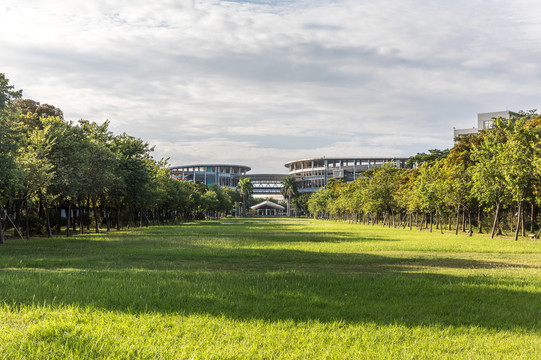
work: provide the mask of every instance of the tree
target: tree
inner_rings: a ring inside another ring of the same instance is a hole
[[[53,180],[54,175],[53,166],[49,155],[53,147],[55,140],[48,134],[49,126],[42,130],[34,129],[23,138],[17,158],[18,172],[18,183],[20,187],[20,199],[24,205],[25,212],[26,238],[30,238],[29,217],[29,202],[32,201],[44,205],[47,215],[47,234],[51,237],[51,232],[47,209],[47,204],[50,199],[49,188]]]
[[[46,104],[41,104],[31,99],[16,99],[11,103],[9,107],[11,111],[20,113],[22,119],[24,123],[32,127],[42,129],[43,125],[40,119],[50,117],[57,117],[63,120],[63,112],[58,108],[52,105]]]
[[[13,99],[18,99],[22,97],[22,90],[14,90],[15,87],[13,85],[9,85],[9,79],[6,78],[4,73],[0,73],[0,109],[4,108],[10,105]]]
[[[242,198],[243,210],[243,216],[246,216],[246,206],[247,198],[252,194],[253,190],[253,185],[251,181],[251,178],[247,177],[243,177],[239,179],[239,182],[237,186],[237,190],[238,190]]]
[[[3,243],[2,222],[2,218],[4,215],[4,207],[16,184],[16,173],[17,167],[16,162],[16,158],[18,138],[14,117],[12,113],[0,109],[0,243]]]
[[[313,193],[308,201],[308,209],[311,214],[317,219],[320,215],[324,215],[327,212],[328,204],[331,198],[331,190],[325,187],[319,189],[314,193]]]
[[[483,138],[479,145],[474,148],[472,155],[475,164],[472,168],[472,192],[480,202],[486,206],[494,206],[495,211],[493,224],[491,234],[491,239],[495,236],[502,204],[506,204],[510,200],[510,195],[507,190],[505,176],[502,165],[502,156],[504,152],[504,145],[507,140],[507,132],[501,127],[497,127],[481,134]],[[497,124],[500,121],[496,120]]]
[[[370,211],[380,211],[385,214],[388,226],[390,227],[391,223],[391,218],[394,219],[394,213],[397,203],[396,199],[398,170],[394,163],[384,163],[382,166],[374,170],[370,179],[366,193],[366,205]]]
[[[305,213],[308,212],[308,202],[310,198],[311,194],[309,193],[301,193],[303,194],[299,194],[293,198],[292,202],[293,208],[301,213]]]
[[[517,202],[517,220],[514,239],[518,241],[518,234],[523,212],[523,205],[527,197],[532,191],[532,184],[534,180],[534,167],[532,161],[534,158],[534,149],[533,145],[536,139],[532,129],[524,126],[528,118],[522,118],[509,124],[511,128],[507,128],[511,133],[508,140],[504,145],[502,150],[501,159],[502,168],[507,189],[512,196],[513,200]]]
[[[406,163],[406,167],[411,167],[415,165],[420,166],[426,163],[429,163],[438,159],[446,158],[449,154],[450,150],[448,149],[441,150],[437,149],[430,149],[428,154],[424,153],[417,153],[416,155],[409,158]]]
[[[433,218],[433,214],[441,215],[445,208],[445,196],[446,194],[442,177],[442,172],[443,160],[435,160],[433,163],[423,165],[420,169],[419,174],[416,180],[416,194],[419,198],[419,207],[430,215],[430,232],[432,232]]]
[[[446,199],[448,206],[456,211],[456,225],[455,234],[458,235],[459,225],[460,210],[463,209],[463,215],[467,209],[470,228],[470,236],[472,236],[471,221],[471,213],[472,207],[478,208],[478,222],[479,232],[481,232],[481,224],[480,207],[478,202],[472,194],[472,168],[474,164],[471,154],[474,147],[479,145],[480,141],[482,140],[482,136],[469,136],[467,137],[460,137],[452,149],[443,166],[442,170],[444,173],[444,180],[447,194]]]
[[[291,200],[293,196],[297,194],[298,184],[295,178],[291,176],[288,176],[281,181],[282,187],[280,191],[281,193],[287,200],[288,216],[291,216]]]

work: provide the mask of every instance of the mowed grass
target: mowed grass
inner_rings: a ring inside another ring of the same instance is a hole
[[[541,244],[530,240],[490,239],[484,236],[461,236],[301,219],[239,219],[223,221],[193,223],[180,226],[145,228],[122,232],[51,239],[11,240],[0,247],[0,359],[64,358],[163,359],[249,358],[280,359],[350,359],[354,358],[385,359],[541,359]]]

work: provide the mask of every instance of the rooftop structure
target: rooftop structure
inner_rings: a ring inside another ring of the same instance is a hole
[[[390,162],[395,163],[397,168],[404,168],[408,157],[383,157],[349,158],[314,158],[291,161],[285,164],[289,171],[289,175],[295,177],[298,183],[298,192],[314,192],[327,184],[328,180],[333,179],[342,180],[346,182],[354,181],[361,173],[367,170],[378,167],[385,163]]]
[[[494,120],[498,118],[509,119],[517,115],[516,113],[509,111],[498,111],[500,112],[479,113],[477,116],[477,127],[470,128],[466,129],[454,129],[454,137],[459,137],[478,134],[482,130],[488,129],[492,128],[494,124]]]

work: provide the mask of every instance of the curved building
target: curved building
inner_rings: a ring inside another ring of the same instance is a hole
[[[372,168],[378,167],[387,162],[395,163],[397,168],[405,168],[405,164],[409,157],[400,158],[396,157],[344,158],[313,158],[291,161],[285,164],[289,171],[289,175],[295,177],[298,183],[298,192],[314,192],[326,185],[329,179],[333,179],[342,180],[346,182],[354,181],[358,176],[361,173]]]
[[[171,167],[172,174],[172,178],[194,182],[200,182],[208,185],[217,184],[224,187],[236,187],[240,177],[245,177],[247,172],[251,170],[250,167],[241,165],[221,164],[194,164],[196,165],[177,166]]]

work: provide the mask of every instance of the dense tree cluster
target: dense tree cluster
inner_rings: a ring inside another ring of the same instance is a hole
[[[172,180],[165,160],[157,161],[151,157],[152,148],[144,141],[126,134],[114,135],[108,128],[109,122],[99,124],[82,119],[76,123],[64,120],[62,111],[53,106],[22,98],[22,92],[10,85],[4,74],[0,74],[0,242],[3,229],[13,228],[17,236],[28,237],[32,234],[52,235],[53,233],[98,230],[152,224],[161,224],[222,215],[242,202],[240,195],[233,190],[182,181]]]
[[[312,195],[308,202],[308,211],[317,217],[394,226],[426,228],[432,230],[434,226],[441,231],[453,229],[458,235],[459,230],[472,234],[474,225],[479,233],[486,227],[490,227],[492,237],[505,231],[511,231],[515,237],[536,231],[537,210],[541,202],[541,118],[534,110],[511,119],[494,119],[494,128],[481,131],[479,135],[457,138],[455,145],[450,151],[431,150],[429,154],[416,154],[411,163],[419,165],[412,169],[398,169],[390,163],[366,172],[352,183],[332,182]]]

